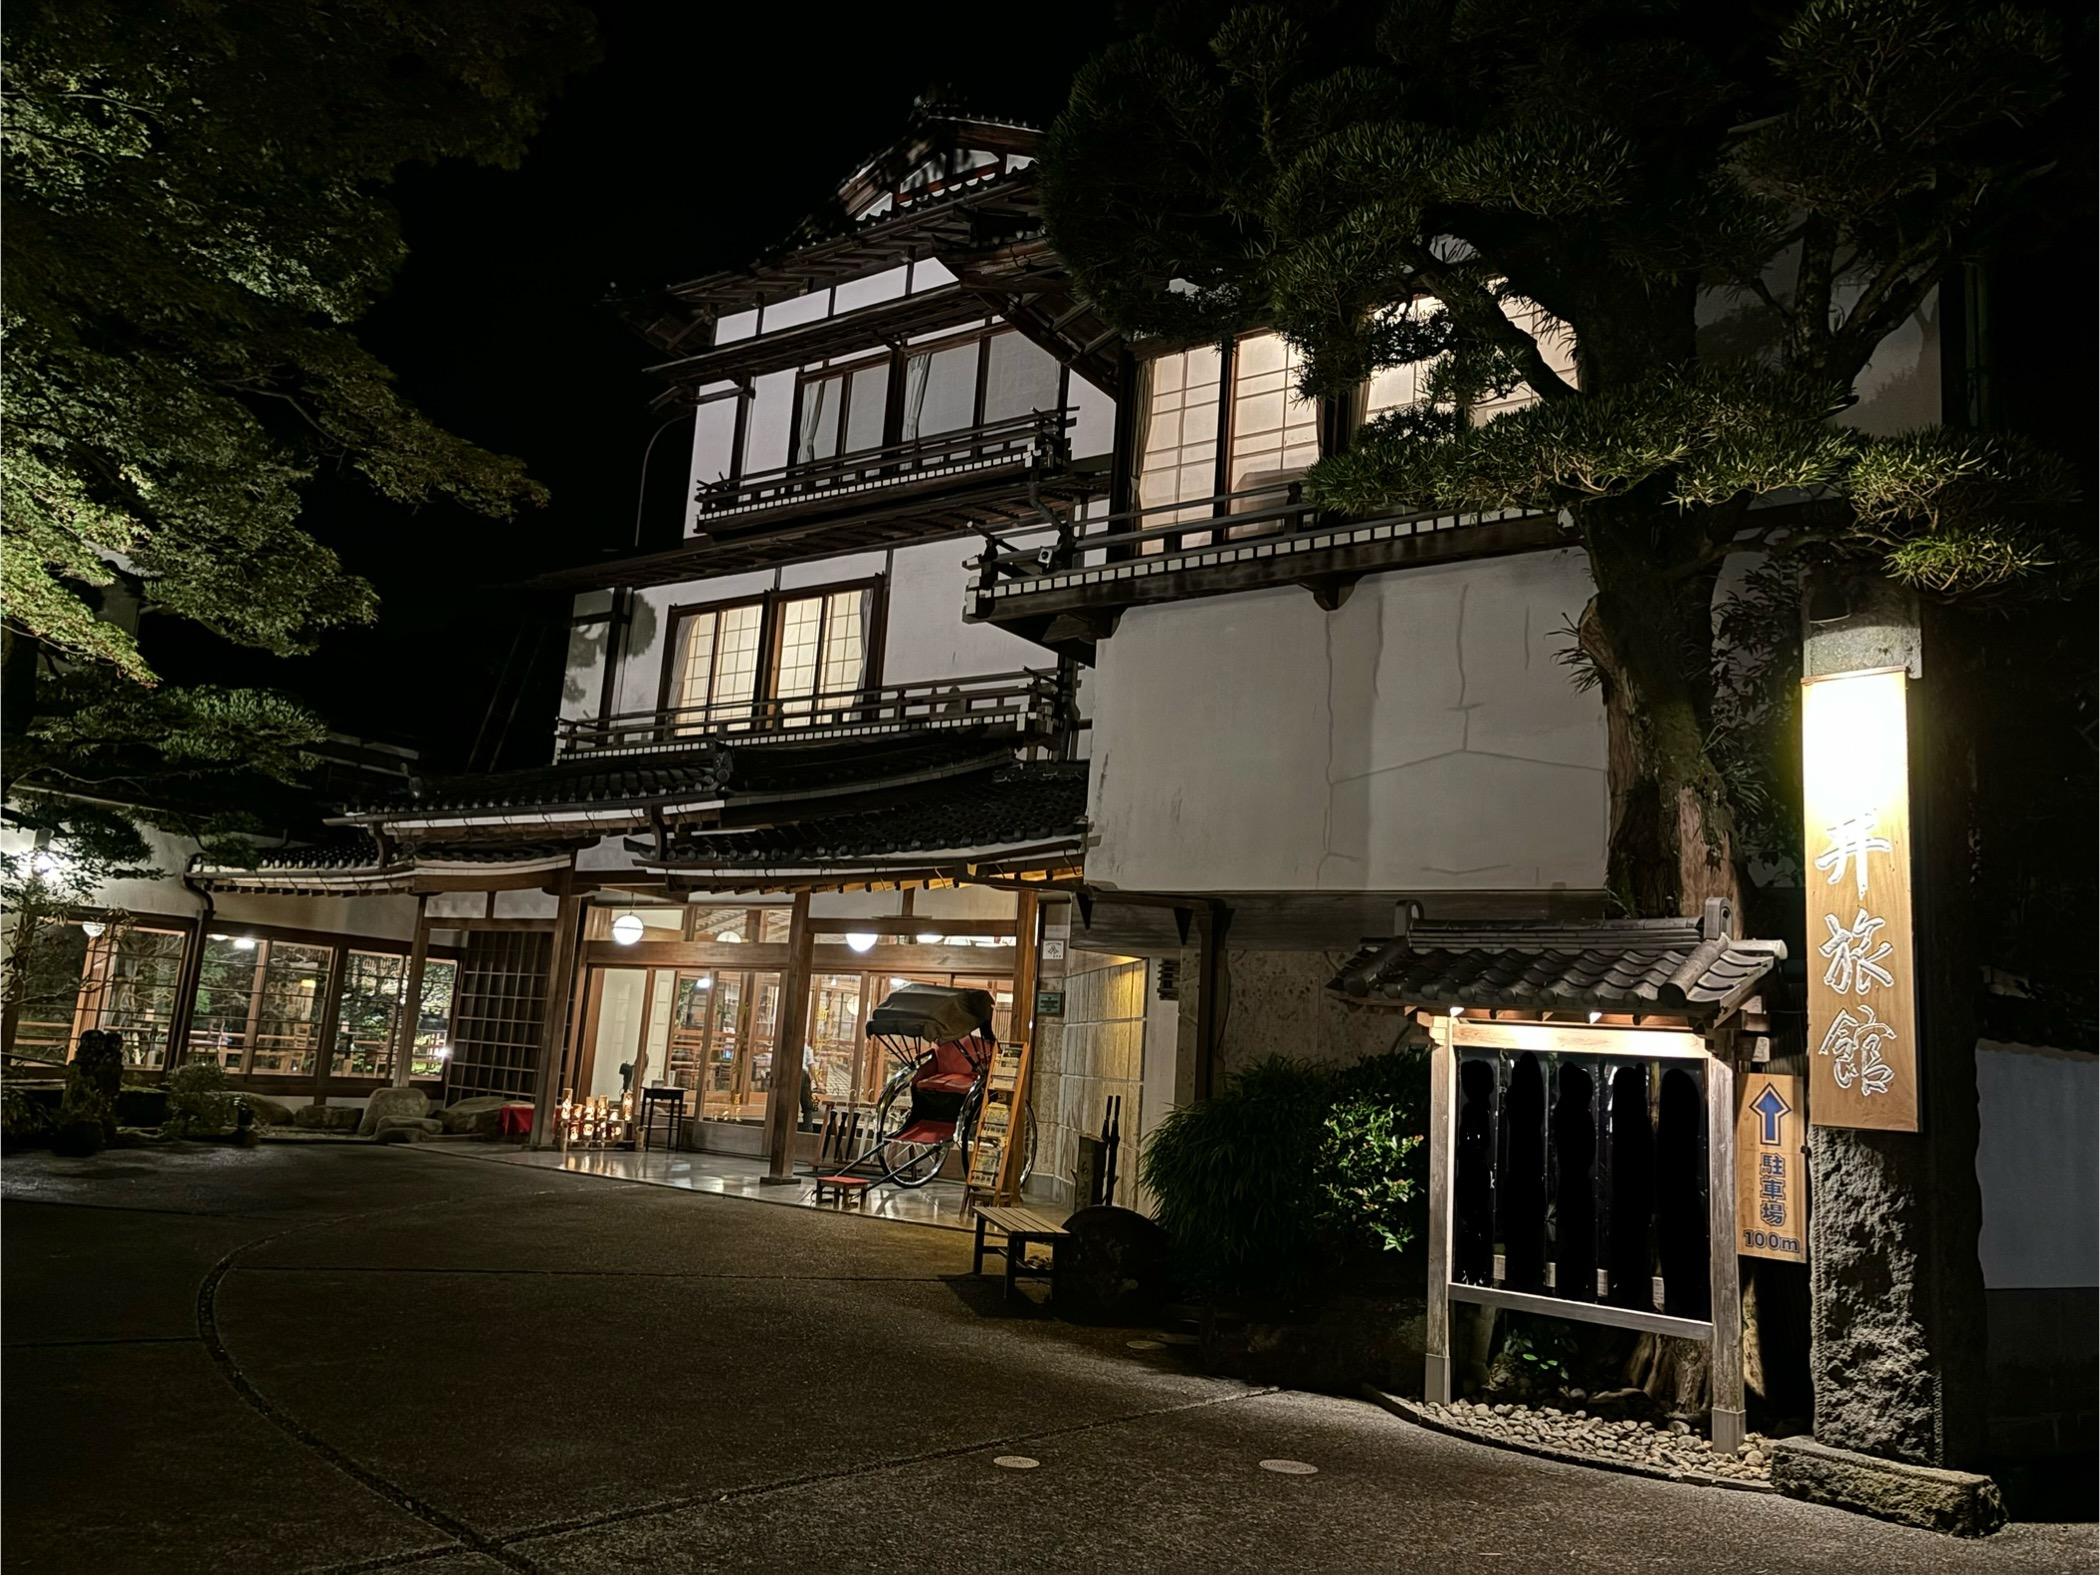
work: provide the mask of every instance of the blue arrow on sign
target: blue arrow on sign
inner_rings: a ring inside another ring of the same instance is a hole
[[[1791,1107],[1778,1092],[1775,1085],[1768,1082],[1751,1107],[1761,1118],[1761,1144],[1768,1146],[1776,1146],[1780,1143],[1779,1130],[1780,1119],[1791,1111]]]

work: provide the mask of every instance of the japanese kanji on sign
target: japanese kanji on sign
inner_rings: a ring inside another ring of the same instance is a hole
[[[1756,1072],[1744,1078],[1738,1111],[1736,1145],[1738,1251],[1746,1255],[1800,1262],[1807,1259],[1805,1151],[1803,1122],[1804,1080],[1790,1075]]]
[[[1802,708],[1808,957],[1808,1045],[1814,1124],[1821,1126],[1917,1131],[1916,1032],[1905,673],[1898,668],[1804,680]]]

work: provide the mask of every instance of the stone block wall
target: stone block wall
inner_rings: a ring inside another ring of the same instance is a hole
[[[1409,1022],[1400,1012],[1363,1007],[1338,997],[1326,987],[1350,955],[1344,952],[1228,949],[1223,992],[1224,1025],[1213,1087],[1220,1087],[1231,1074],[1270,1055],[1287,1055],[1325,1064],[1347,1064],[1395,1048],[1409,1032]],[[1199,957],[1193,949],[1184,955],[1181,990],[1184,1033],[1193,1037]]]
[[[1064,991],[1063,1016],[1038,1018],[1033,1095],[1038,1125],[1038,1161],[1030,1192],[1063,1203],[1070,1202],[1079,1135],[1101,1133],[1110,1096],[1121,1096],[1121,1146],[1115,1202],[1135,1208],[1148,968],[1143,959],[1073,950],[1060,965],[1045,963],[1042,988]]]

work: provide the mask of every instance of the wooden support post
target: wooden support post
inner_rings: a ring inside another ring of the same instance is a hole
[[[794,1182],[794,1144],[799,1106],[803,1046],[806,1036],[813,941],[809,890],[796,891],[791,909],[787,961],[782,974],[781,994],[765,1120],[768,1149],[768,1171],[761,1180],[769,1185]]]
[[[420,1001],[425,970],[428,935],[427,909],[428,894],[418,894],[413,938],[404,981],[399,1022],[396,1029],[391,1083],[395,1087],[407,1087],[410,1082],[414,1044],[420,1013]]]
[[[994,1203],[1018,1202],[1022,1178],[1021,1172],[1027,1139],[1028,1103],[1032,1083],[1035,1024],[1035,1001],[1040,951],[1038,894],[1024,887],[1016,896],[1014,1000],[1011,1029],[1015,1040],[1022,1044],[1023,1050],[1014,1096],[1012,1125],[1002,1154],[994,1194]]]
[[[567,1028],[585,899],[573,891],[571,874],[564,871],[558,892],[556,926],[551,946],[539,1050],[539,1065],[534,1084],[534,1117],[530,1146],[535,1149],[545,1148],[555,1141],[554,1126],[565,1062]]]
[[[1717,1453],[1733,1456],[1742,1443],[1745,1431],[1742,1324],[1736,1210],[1735,1141],[1737,1126],[1735,1071],[1725,1044],[1706,1063],[1706,1109],[1708,1148],[1710,1317],[1712,1324],[1711,1373],[1711,1444]]]
[[[163,1061],[164,1071],[171,1072],[188,1058],[189,1042],[201,980],[204,953],[214,912],[214,902],[209,894],[200,894],[200,908],[186,937],[169,1029],[169,1037]],[[11,1047],[13,1034],[9,1030],[6,1043]]]
[[[1452,1399],[1450,1316],[1452,1169],[1455,1153],[1455,1059],[1448,1017],[1433,1022],[1430,1066],[1428,1240],[1428,1277],[1425,1343],[1424,1400],[1447,1405]]]
[[[1016,896],[1014,978],[1014,1003],[1010,1028],[1013,1040],[1026,1044],[1033,1044],[1037,987],[1040,974],[1040,904],[1038,894],[1024,887]],[[1026,1096],[1023,1088],[1018,1097]]]
[[[315,1046],[314,1105],[325,1106],[327,1101],[344,978],[347,970],[348,946],[339,944],[331,948],[325,978]],[[251,1048],[255,1040],[254,1019],[251,1015],[251,1027],[248,1037]],[[263,966],[258,966],[258,978],[263,973]],[[252,1048],[247,1059],[252,1066]]]

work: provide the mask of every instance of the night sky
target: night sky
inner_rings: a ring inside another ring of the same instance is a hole
[[[769,50],[743,41],[760,11],[599,3],[602,63],[571,79],[522,166],[512,173],[456,166],[407,170],[395,190],[411,252],[392,293],[360,326],[361,337],[398,372],[403,390],[435,419],[487,448],[519,455],[553,495],[549,508],[503,524],[442,505],[411,512],[385,505],[350,483],[316,482],[303,521],[381,593],[378,624],[329,636],[317,656],[282,662],[240,652],[233,671],[307,697],[344,730],[421,747],[432,766],[464,762],[518,629],[543,639],[501,761],[520,766],[546,759],[562,653],[546,609],[497,588],[534,570],[608,555],[633,543],[642,449],[663,416],[645,408],[653,388],[639,369],[660,356],[608,311],[604,300],[750,261],[821,205],[852,167],[900,131],[915,97],[937,84],[952,87],[955,102],[987,114],[1044,123],[1060,109],[1072,72],[1113,30],[1113,7],[1089,2],[1021,12],[948,10],[907,26],[894,8],[785,12]],[[675,427],[654,448],[642,517],[645,546],[675,538],[686,480],[683,436]],[[199,675],[225,679],[228,652],[191,651]]]

